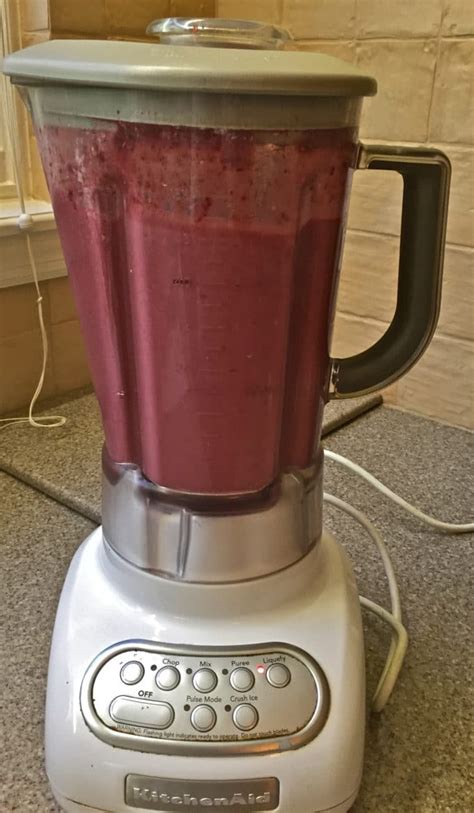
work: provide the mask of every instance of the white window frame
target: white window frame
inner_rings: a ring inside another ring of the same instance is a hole
[[[16,188],[14,179],[13,164],[10,152],[11,148],[8,133],[6,108],[6,96],[9,79],[0,73],[0,109],[1,113],[0,130],[0,202],[16,198]],[[9,40],[14,51],[21,46],[21,34],[19,28],[19,11],[17,3],[8,2],[0,2],[0,27],[8,24]],[[0,59],[5,56],[3,48],[3,35],[0,39]],[[9,16],[4,20],[4,12]]]
[[[50,200],[42,198],[35,188],[31,167],[31,148],[35,149],[31,138],[27,112],[18,94],[15,92],[15,114],[20,143],[19,150],[22,159],[20,168],[25,196],[26,211],[33,216],[34,225],[30,231],[36,260],[39,279],[46,279],[66,275],[66,270],[63,257],[56,234],[56,226]],[[7,177],[2,181],[0,176],[0,288],[31,282],[31,270],[28,262],[18,262],[18,256],[23,256],[24,251],[15,251],[16,242],[24,239],[17,222],[20,211],[12,164],[11,149],[6,126],[1,134],[0,159],[7,170]],[[22,21],[20,0],[0,0],[0,25],[8,25],[8,36],[12,51],[22,48]],[[0,75],[0,111],[5,110],[5,96],[8,79]],[[2,45],[0,40],[0,57],[2,57]],[[6,19],[3,18],[2,11],[6,11]],[[54,232],[50,235],[42,234],[44,232]]]

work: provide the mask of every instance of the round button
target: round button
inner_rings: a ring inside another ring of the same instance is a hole
[[[211,669],[203,668],[196,672],[193,678],[193,684],[195,689],[201,692],[210,692],[217,686],[217,676]]]
[[[284,664],[273,664],[267,669],[266,676],[268,681],[273,687],[280,688],[287,686],[291,679],[291,675],[289,670]]]
[[[259,718],[257,710],[251,704],[241,704],[234,709],[233,716],[233,721],[236,727],[244,731],[252,730],[257,724]]]
[[[231,685],[236,691],[245,692],[250,690],[254,684],[254,676],[250,670],[242,667],[234,670],[233,671],[230,676],[230,681]]]
[[[180,681],[180,672],[174,667],[163,667],[157,672],[155,680],[158,688],[167,691],[171,690],[177,687]]]
[[[132,685],[138,683],[142,678],[144,674],[144,667],[140,662],[136,661],[130,661],[123,666],[120,672],[121,681],[128,685]]]
[[[210,731],[214,727],[217,718],[214,709],[206,705],[201,705],[194,708],[191,715],[191,722],[193,726],[197,731],[204,732]]]

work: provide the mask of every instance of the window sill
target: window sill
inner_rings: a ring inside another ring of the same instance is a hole
[[[50,202],[40,200],[30,199],[26,201],[26,211],[33,217],[34,223],[31,231],[42,231],[56,228],[54,217]],[[20,232],[17,222],[20,212],[18,201],[13,199],[8,200],[0,200],[0,238],[4,236],[11,236]]]
[[[19,211],[18,203],[13,200],[0,202],[0,289],[25,284],[32,283],[33,279],[23,232],[19,229],[17,222]],[[66,268],[50,203],[46,201],[30,200],[26,203],[27,212],[32,215],[34,224],[29,231],[38,273],[39,280],[46,280],[66,275]]]

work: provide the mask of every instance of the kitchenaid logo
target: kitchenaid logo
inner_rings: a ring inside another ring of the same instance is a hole
[[[234,781],[201,781],[171,780],[130,774],[126,779],[125,800],[127,804],[135,807],[160,811],[177,811],[187,809],[198,811],[213,809],[225,809],[240,810],[246,813],[275,810],[279,802],[279,781],[274,778]]]
[[[140,801],[153,801],[158,803],[167,805],[213,807],[231,807],[236,806],[249,808],[249,805],[267,805],[270,801],[270,793],[268,792],[257,796],[252,793],[247,794],[235,793],[231,796],[216,796],[212,797],[204,796],[198,797],[187,794],[170,796],[170,794],[144,788],[135,787],[133,788],[134,794],[134,799]]]

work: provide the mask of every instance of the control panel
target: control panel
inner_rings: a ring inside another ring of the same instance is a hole
[[[144,641],[132,641],[119,644],[106,650],[90,666],[84,678],[81,690],[81,707],[86,723],[97,736],[115,746],[159,753],[208,754],[267,752],[299,747],[314,737],[324,725],[329,710],[329,691],[325,677],[315,661],[299,649],[277,644],[231,649],[166,646]]]

